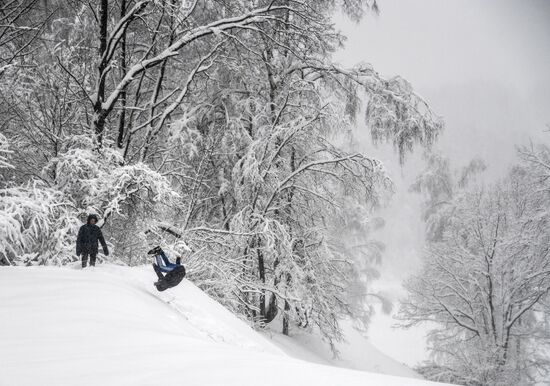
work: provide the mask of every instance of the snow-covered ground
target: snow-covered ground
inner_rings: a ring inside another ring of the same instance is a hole
[[[0,385],[220,385],[235,386],[258,385],[362,385],[427,385],[432,383],[418,379],[398,377],[328,366],[330,358],[322,355],[323,349],[304,334],[293,339],[275,333],[270,337],[256,332],[187,280],[176,288],[158,294],[152,285],[155,276],[148,267],[132,268],[105,265],[85,270],[49,267],[0,267]],[[343,356],[338,364],[346,367],[415,376],[412,371],[380,353],[366,341],[341,347]],[[353,342],[363,339],[360,335],[351,337]],[[296,357],[312,360],[318,363],[301,360]]]
[[[422,377],[405,365],[384,354],[376,347],[361,333],[352,327],[352,323],[343,323],[346,338],[345,342],[335,344],[340,354],[338,358],[334,358],[326,343],[323,342],[318,335],[313,335],[305,332],[293,331],[290,338],[281,334],[273,334],[271,339],[289,355],[312,362],[331,365],[346,368],[371,372],[421,379]]]

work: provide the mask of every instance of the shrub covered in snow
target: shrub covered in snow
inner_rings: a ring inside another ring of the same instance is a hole
[[[5,264],[63,264],[76,259],[74,251],[74,242],[78,228],[79,222],[71,203],[64,201],[63,196],[60,192],[50,189],[40,182],[36,182],[23,187],[8,188],[0,190],[0,260]]]

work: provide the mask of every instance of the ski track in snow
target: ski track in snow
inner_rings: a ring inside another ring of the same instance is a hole
[[[159,294],[153,287],[154,275],[149,267],[130,268],[108,265],[103,265],[91,269],[81,270],[52,267],[0,267],[0,386],[51,385],[170,385],[279,386],[283,385],[348,386],[362,385],[415,386],[435,384],[422,380],[364,372],[317,364],[294,358],[296,350],[306,350],[280,343],[254,331],[250,327],[185,279],[178,287]]]

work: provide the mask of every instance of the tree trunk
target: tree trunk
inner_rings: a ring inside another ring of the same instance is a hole
[[[117,142],[117,148],[122,149],[124,145],[125,122],[126,114],[126,100],[127,94],[125,88],[121,93],[120,100],[122,109],[119,118],[119,122]],[[124,30],[121,40],[121,47],[120,66],[121,72],[122,78],[127,71],[126,62],[126,30]],[[121,10],[120,15],[122,19],[126,15],[126,0],[121,0]]]
[[[270,296],[269,302],[264,320],[266,324],[272,321],[276,316],[278,312],[278,308],[277,297],[273,292]],[[274,279],[274,283],[273,284],[274,288],[277,287],[279,281],[276,276]],[[277,258],[274,263],[273,270],[275,271],[277,266],[279,262]]]
[[[284,335],[288,336],[289,334],[289,318],[288,311],[290,310],[290,306],[288,302],[288,301],[285,300],[285,304],[284,309],[285,311],[283,315],[283,327],[282,331]]]
[[[106,67],[106,63],[103,57],[106,50],[107,42],[108,11],[108,0],[101,0],[100,17],[100,41],[99,56],[101,59],[98,68],[98,77],[99,75],[97,90],[97,94],[94,103],[94,114],[93,123],[96,135],[99,143],[101,146],[106,117],[106,113],[103,109],[102,105],[104,100],[106,76],[105,71]]]
[[[261,281],[264,286],[265,284],[265,271],[264,260],[262,252],[258,249],[256,249],[257,253],[258,261],[258,266],[259,276]],[[266,316],[265,297],[265,289],[263,288],[262,287],[261,292],[259,299],[259,303],[260,315],[264,320]]]

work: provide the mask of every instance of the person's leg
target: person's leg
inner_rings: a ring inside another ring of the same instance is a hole
[[[155,272],[157,275],[159,280],[163,280],[164,278],[164,276],[162,272],[157,264],[153,263],[153,267]]]
[[[95,266],[96,259],[97,255],[97,251],[92,251],[90,254],[90,266]]]
[[[168,258],[164,252],[165,251],[161,251],[160,255],[165,265],[166,266],[170,266],[171,263],[170,262]]]
[[[88,258],[88,252],[83,252],[82,255],[82,268],[85,268],[87,266]]]

